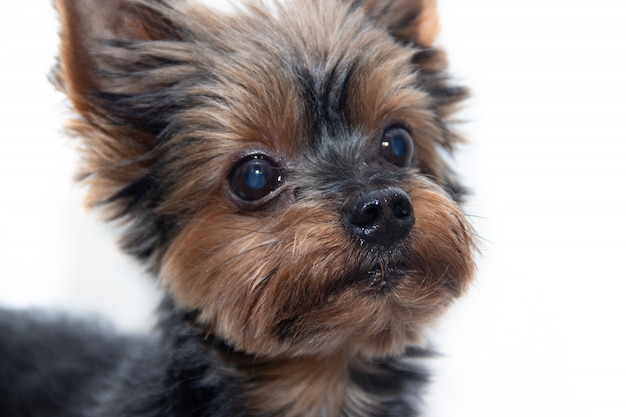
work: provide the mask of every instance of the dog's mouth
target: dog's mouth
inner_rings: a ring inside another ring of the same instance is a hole
[[[359,284],[366,286],[366,289],[370,291],[381,292],[392,290],[398,281],[398,280],[407,275],[408,267],[405,263],[394,263],[378,262],[365,272],[358,274],[355,281]]]

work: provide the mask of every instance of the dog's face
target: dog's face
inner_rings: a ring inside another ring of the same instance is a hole
[[[467,285],[474,270],[472,232],[456,201],[459,189],[439,153],[456,142],[444,123],[452,105],[464,91],[446,86],[441,55],[419,45],[429,44],[434,28],[430,1],[291,0],[267,10],[257,4],[232,15],[222,15],[198,5],[169,0],[64,0],[58,5],[62,19],[62,53],[56,76],[80,115],[69,128],[83,139],[83,177],[91,186],[90,200],[127,222],[123,242],[125,249],[148,263],[180,306],[198,311],[198,321],[235,348],[259,355],[315,355],[350,349],[368,357],[400,353]]]

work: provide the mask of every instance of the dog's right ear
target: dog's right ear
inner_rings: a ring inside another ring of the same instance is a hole
[[[355,5],[364,7],[367,14],[381,26],[386,28],[396,39],[406,42],[412,42],[424,47],[430,47],[434,42],[440,30],[440,26],[436,0],[356,0]]]
[[[81,156],[78,177],[88,188],[87,205],[103,208],[105,217],[137,223],[129,225],[122,244],[129,252],[148,259],[156,253],[166,231],[165,219],[151,211],[164,196],[156,179],[157,163],[163,152],[162,148],[178,114],[196,95],[189,91],[198,75],[207,73],[206,64],[198,50],[196,37],[205,37],[218,17],[206,7],[179,0],[55,0],[61,24],[61,40],[59,57],[50,77],[56,86],[68,96],[78,114],[68,125],[68,133],[81,139],[79,149]]]
[[[57,82],[67,94],[77,111],[83,115],[97,110],[92,96],[95,91],[108,91],[112,83],[102,60],[105,48],[129,41],[140,41],[177,38],[176,25],[168,23],[166,1],[156,1],[151,5],[142,1],[122,0],[57,0],[56,5],[61,23],[61,46],[59,63],[53,74]]]

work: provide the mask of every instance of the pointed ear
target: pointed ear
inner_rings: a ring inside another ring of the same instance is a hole
[[[182,106],[187,105],[193,94],[185,90],[198,73],[206,74],[207,70],[199,70],[205,60],[196,47],[195,36],[204,36],[217,18],[205,7],[178,0],[55,0],[61,23],[61,40],[59,58],[52,72],[52,80],[60,90],[66,93],[78,114],[67,125],[68,133],[80,139],[80,156],[78,179],[89,188],[86,201],[89,206],[100,208],[107,218],[124,220],[127,224],[121,243],[126,250],[144,260],[157,259],[176,224],[170,216],[154,211],[164,197],[163,184],[159,179],[157,162],[164,152],[159,146],[164,142],[161,135],[166,135]]]
[[[362,4],[369,16],[388,29],[392,35],[400,40],[414,42],[422,46],[431,46],[434,42],[440,30],[440,27],[436,0],[361,0],[356,4]]]
[[[193,78],[199,71],[198,53],[190,37],[205,29],[207,18],[201,13],[209,13],[206,8],[196,8],[178,0],[55,0],[61,23],[61,41],[59,59],[52,72],[52,80],[70,99],[79,117],[72,119],[67,127],[70,134],[81,139],[79,150],[82,157],[78,177],[91,187],[86,202],[108,208],[107,214],[112,217],[125,216],[145,195],[145,190],[155,187],[148,185],[149,173],[156,160],[154,153],[158,143],[158,137],[171,122],[181,105],[181,97],[190,96],[181,92],[183,83]]]
[[[57,0],[56,5],[61,23],[61,45],[59,65],[54,75],[73,103],[77,111],[82,114],[93,110],[93,101],[88,98],[90,92],[106,90],[98,60],[102,50],[107,43],[142,40],[165,39],[176,35],[164,18],[145,4],[128,0]],[[156,0],[155,4],[162,3]]]

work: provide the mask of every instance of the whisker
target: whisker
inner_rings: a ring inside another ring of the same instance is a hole
[[[269,231],[264,231],[260,229],[253,229],[243,228],[228,226],[219,226],[223,229],[230,230],[247,232],[250,234],[263,234],[268,235],[273,234]]]

